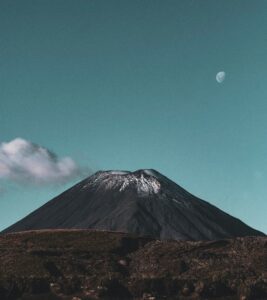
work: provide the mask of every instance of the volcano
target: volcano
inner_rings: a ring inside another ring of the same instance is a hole
[[[4,233],[45,229],[91,229],[132,233],[141,236],[149,236],[159,239],[192,240],[214,240],[234,237],[253,236],[264,236],[264,234],[254,229],[205,201],[194,196],[178,185],[157,171],[150,169],[146,169],[133,172],[125,171],[100,171],[82,181],[53,199],[18,222],[3,231]]]

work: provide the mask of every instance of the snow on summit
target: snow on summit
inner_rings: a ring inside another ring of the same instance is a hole
[[[96,186],[99,188],[103,188],[107,190],[119,190],[119,192],[122,192],[128,189],[128,188],[135,189],[138,195],[142,196],[143,195],[156,194],[160,191],[161,185],[155,173],[151,170],[139,170],[134,172],[124,171],[103,171],[97,172],[94,180],[84,185],[83,188],[84,190],[90,186]]]

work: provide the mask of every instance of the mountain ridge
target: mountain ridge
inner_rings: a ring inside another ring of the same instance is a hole
[[[127,171],[99,171],[85,179],[51,200],[18,222],[7,228],[3,232],[11,232],[40,229],[69,229],[73,228],[80,229],[94,229],[127,232],[143,236],[150,236],[161,239],[192,240],[213,240],[241,236],[257,235],[264,236],[264,234],[251,228],[242,222],[209,203],[196,197],[154,169],[141,169],[133,172]]]

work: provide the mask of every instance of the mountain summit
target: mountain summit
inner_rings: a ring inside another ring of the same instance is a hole
[[[197,198],[163,175],[153,169],[146,169],[133,172],[125,171],[100,171],[89,177],[53,199],[18,222],[8,228],[3,232],[15,232],[28,230],[47,229],[94,229],[112,231],[128,232],[143,236],[149,236],[162,239],[191,240],[213,240],[232,237],[251,236],[260,236],[264,234],[251,228],[239,220],[231,216],[207,202]]]

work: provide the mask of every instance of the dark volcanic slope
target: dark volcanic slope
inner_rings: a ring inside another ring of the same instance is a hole
[[[208,203],[195,197],[167,178],[154,170],[139,170],[135,172],[109,171],[96,173],[55,198],[20,221],[8,228],[3,232],[12,232],[37,229],[74,228],[86,229],[91,228],[103,230],[127,232],[164,239],[191,240],[211,240],[230,237],[264,235]]]
[[[86,230],[53,230],[51,231],[37,231],[0,235],[0,300],[94,300],[100,299],[121,300],[133,299],[144,300],[220,300],[267,300],[267,237],[251,237],[217,241],[213,242],[171,241],[161,241],[145,238],[139,238],[128,234],[90,231]]]

